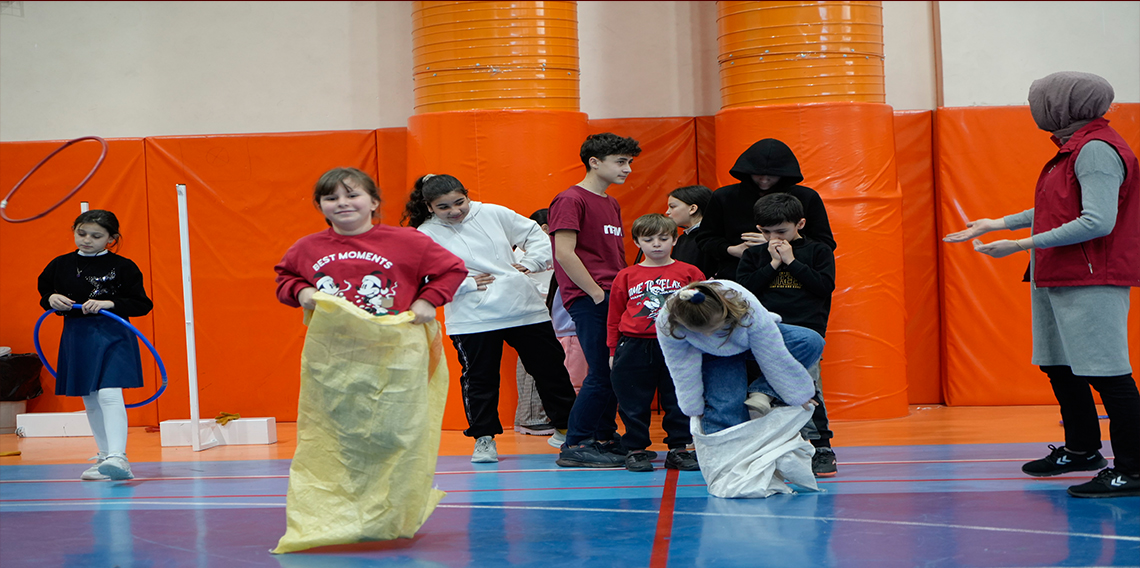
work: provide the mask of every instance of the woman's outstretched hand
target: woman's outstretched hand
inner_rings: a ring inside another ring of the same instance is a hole
[[[972,221],[967,221],[965,230],[946,235],[943,240],[950,243],[965,242],[992,231],[1005,229],[1006,228],[1004,219],[996,220],[985,218]]]
[[[989,243],[983,243],[978,239],[974,239],[973,244],[975,251],[996,258],[1001,258],[1017,252],[1027,250],[1018,245],[1016,241],[1012,240],[1000,240]]]

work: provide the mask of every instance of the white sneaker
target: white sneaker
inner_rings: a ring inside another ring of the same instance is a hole
[[[749,411],[750,419],[756,419],[764,416],[771,411],[771,397],[765,394],[757,392],[752,392],[748,394],[745,404]]]
[[[476,439],[475,448],[471,460],[472,463],[494,463],[498,462],[496,443],[492,436],[484,436]]]
[[[548,440],[548,444],[555,448],[560,449],[566,440],[566,435],[560,432],[556,429]]]
[[[107,480],[111,478],[110,477],[99,472],[99,466],[105,461],[106,457],[104,454],[98,454],[87,460],[89,461],[96,461],[96,463],[81,474],[81,480]]]
[[[109,477],[112,480],[128,480],[134,478],[130,465],[125,456],[111,455],[106,458],[98,467],[98,472]]]

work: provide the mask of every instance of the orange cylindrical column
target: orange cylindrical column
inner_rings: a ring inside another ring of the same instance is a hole
[[[577,111],[579,107],[579,80],[576,3],[572,2],[473,2],[413,1],[413,48],[415,113],[461,110],[494,109],[555,109]]]
[[[718,2],[718,59],[721,82],[722,108],[748,107],[761,105],[836,101],[881,103],[885,102],[882,11],[880,2],[788,2],[767,1],[763,2]]]
[[[587,133],[587,116],[579,111],[579,82],[576,2],[413,2],[413,45],[416,113],[408,120],[406,196],[414,180],[428,173],[455,175],[466,187],[472,199],[506,206],[525,216],[548,206],[555,194],[580,180],[585,172],[577,153]],[[516,401],[515,357],[508,355],[501,366],[500,416],[509,431]],[[466,428],[460,389],[451,389],[443,422],[446,429]],[[460,375],[455,352],[446,344],[455,386]]]
[[[822,367],[823,385],[830,416],[837,418],[876,419],[907,415],[902,226],[902,203],[894,159],[893,111],[883,100],[881,8],[878,2],[717,2],[723,107],[716,117],[716,150],[718,182],[722,185],[738,182],[727,173],[740,154],[758,139],[775,138],[787,143],[797,155],[807,185],[820,192],[838,245],[836,256],[837,277]]]

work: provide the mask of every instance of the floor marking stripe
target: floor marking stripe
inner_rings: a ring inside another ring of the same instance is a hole
[[[649,568],[667,568],[675,502],[678,472],[674,469],[667,469],[665,484],[663,490],[654,540],[650,559]]]
[[[762,514],[729,514],[683,511],[674,511],[675,516],[729,517],[840,522],[868,523],[901,526],[917,526],[922,527],[1016,533],[1071,537],[1081,537],[1097,539],[1140,542],[1140,537],[1116,535],[1109,535],[1001,527],[993,527],[910,521],[896,521],[869,519]],[[539,510],[565,512],[593,512],[608,513],[657,514],[659,511],[647,510],[561,507],[491,505],[440,505],[436,508],[527,510]]]

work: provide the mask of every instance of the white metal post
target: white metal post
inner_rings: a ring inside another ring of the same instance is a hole
[[[208,449],[218,444],[217,439],[212,439],[203,446],[201,439],[195,339],[190,261],[187,197],[185,184],[176,184],[179,228],[182,267],[183,295],[185,314],[190,407],[191,443],[193,451]]]

